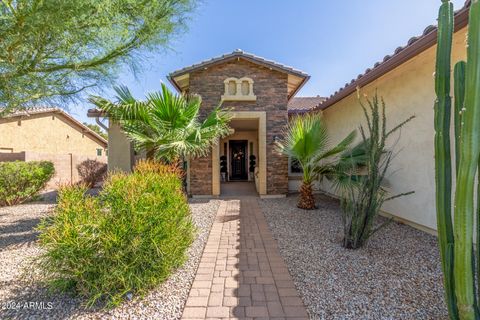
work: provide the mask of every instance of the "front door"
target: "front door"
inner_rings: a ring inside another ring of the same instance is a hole
[[[247,151],[247,146],[248,140],[230,140],[229,143],[230,147],[230,151],[231,173],[230,180],[248,180],[246,161],[247,157],[246,153]]]

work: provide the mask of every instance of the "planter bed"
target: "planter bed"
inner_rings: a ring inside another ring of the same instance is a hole
[[[290,196],[284,199],[260,200],[260,205],[274,236],[278,241],[281,254],[285,260],[299,292],[312,319],[448,319],[444,300],[441,269],[436,237],[402,224],[392,223],[382,229],[373,236],[364,248],[357,250],[344,249],[341,245],[343,230],[339,205],[337,201],[320,194],[317,198],[318,209],[310,211],[301,210],[296,207],[297,196]]]
[[[31,270],[31,259],[37,257],[41,250],[36,243],[37,233],[33,230],[42,217],[49,216],[55,204],[43,202],[32,203],[11,207],[0,208],[0,319],[154,319],[180,319],[200,258],[220,202],[216,200],[203,201],[193,200],[190,203],[192,210],[192,215],[197,228],[197,237],[188,251],[188,260],[181,268],[174,272],[166,282],[150,292],[143,298],[134,297],[132,301],[125,302],[118,307],[110,310],[85,310],[81,305],[80,300],[65,294],[49,294],[46,289],[40,285],[35,274],[35,270]]]

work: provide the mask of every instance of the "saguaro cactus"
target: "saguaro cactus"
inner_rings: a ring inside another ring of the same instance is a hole
[[[480,89],[480,0],[472,0],[470,4],[467,55],[467,61],[457,63],[454,71],[455,89],[455,106],[454,110],[456,169],[456,179],[453,234],[452,233],[451,206],[450,200],[452,187],[451,170],[450,137],[449,138],[451,101],[450,94],[451,50],[453,30],[453,7],[449,0],[442,0],[439,16],[437,56],[435,80],[435,89],[437,96],[435,107],[435,148],[437,221],[447,303],[451,319],[478,319],[477,293],[475,291],[474,272],[478,272],[476,278],[480,280],[480,269],[474,270],[473,229],[475,212],[477,213],[477,245],[480,240],[479,224],[480,216],[480,202],[477,201],[477,211],[475,211],[475,182],[480,155],[480,98],[478,94]],[[477,198],[480,199],[480,189],[477,189]]]

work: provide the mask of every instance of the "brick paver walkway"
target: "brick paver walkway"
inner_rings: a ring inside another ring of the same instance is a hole
[[[276,242],[273,238],[255,197],[246,197],[238,200],[224,200],[220,206],[207,243],[183,313],[183,319],[254,319],[258,318],[269,319],[309,319],[302,301],[299,297],[287,268],[279,253]]]

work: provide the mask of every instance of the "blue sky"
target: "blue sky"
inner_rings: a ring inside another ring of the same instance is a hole
[[[160,81],[167,82],[166,75],[171,72],[194,63],[239,49],[303,70],[311,75],[311,79],[296,96],[329,95],[345,84],[401,45],[405,45],[410,37],[421,34],[426,26],[435,23],[440,0],[408,0],[396,1],[374,0],[350,0],[344,1],[328,0],[201,0],[196,11],[191,15],[188,31],[175,37],[170,45],[171,49],[154,54],[141,63],[141,69],[136,78],[128,68],[122,71],[118,83],[126,85],[130,88],[136,97],[141,98],[148,92],[160,89]],[[69,111],[82,121],[94,122],[86,119],[86,111],[90,106],[84,104],[71,107]],[[463,6],[464,0],[453,0],[456,10]]]

